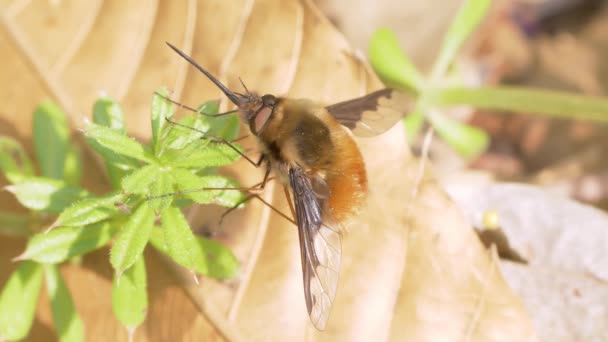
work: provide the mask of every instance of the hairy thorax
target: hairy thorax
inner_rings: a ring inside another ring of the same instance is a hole
[[[355,142],[342,126],[320,107],[307,100],[291,100],[281,99],[272,118],[258,137],[262,152],[269,161],[274,173],[286,185],[290,167],[301,167],[311,180],[314,191],[323,204],[323,213],[325,219],[339,223],[356,213],[361,206],[367,189],[367,180],[363,161]]]

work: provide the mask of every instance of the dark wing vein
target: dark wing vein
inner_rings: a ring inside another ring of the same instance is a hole
[[[340,234],[323,224],[322,197],[315,194],[310,179],[300,167],[292,167],[289,172],[290,182],[293,193],[293,197],[299,234],[303,274],[304,290],[307,308],[312,323],[321,331],[325,328],[336,292],[338,280],[341,252]]]

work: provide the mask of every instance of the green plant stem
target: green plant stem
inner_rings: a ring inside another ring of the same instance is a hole
[[[428,89],[428,95],[429,103],[440,106],[455,105],[470,105],[482,109],[523,112],[541,114],[551,117],[587,120],[602,122],[608,122],[608,97],[592,97],[563,92],[543,90],[531,88],[502,86],[492,87],[469,88],[463,87],[451,87]]]

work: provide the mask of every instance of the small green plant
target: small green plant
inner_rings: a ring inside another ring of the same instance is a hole
[[[220,141],[235,139],[239,128],[238,116],[211,117],[218,111],[217,103],[209,102],[198,108],[199,112],[183,117],[177,125],[171,124],[172,104],[165,99],[167,92],[162,88],[153,98],[151,107],[152,141],[146,146],[126,135],[123,113],[118,104],[104,96],[94,104],[93,122],[87,122],[83,131],[89,144],[101,155],[113,190],[108,194],[96,195],[79,186],[82,168],[76,147],[70,142],[69,131],[64,113],[51,102],[42,103],[34,113],[33,128],[34,145],[41,176],[36,176],[31,162],[20,143],[7,137],[0,137],[0,169],[11,184],[6,189],[15,195],[18,201],[32,212],[25,216],[0,212],[0,227],[10,227],[0,232],[28,237],[27,248],[15,260],[21,262],[0,292],[0,340],[18,340],[27,336],[33,320],[39,293],[44,279],[49,294],[56,331],[61,341],[84,341],[84,325],[76,311],[70,294],[59,272],[58,265],[110,244],[110,261],[115,273],[112,292],[112,305],[115,316],[131,332],[145,320],[147,306],[146,273],[143,252],[148,244],[194,273],[222,279],[232,277],[238,272],[238,262],[230,250],[214,241],[194,235],[181,209],[192,204],[217,204],[232,208],[245,198],[240,191],[214,189],[239,187],[235,180],[215,174],[215,168],[232,163],[240,157],[240,148],[233,149]],[[208,188],[215,190],[194,191]]]
[[[503,86],[470,88],[446,81],[446,74],[462,45],[484,17],[491,4],[491,0],[467,0],[460,9],[445,36],[440,51],[429,76],[423,76],[400,48],[394,35],[389,29],[379,29],[371,40],[369,50],[370,62],[377,73],[386,84],[392,87],[417,94],[417,105],[414,111],[403,119],[408,138],[416,137],[426,119],[444,140],[465,157],[474,158],[486,150],[489,140],[487,133],[475,127],[464,124],[448,117],[440,110],[444,107],[454,105],[470,105],[476,108],[503,111],[516,111],[556,117],[608,122],[608,98],[592,97],[560,92],[520,87],[511,87]]]

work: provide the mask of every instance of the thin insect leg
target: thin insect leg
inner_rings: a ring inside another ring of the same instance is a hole
[[[269,181],[274,180],[274,177],[268,177],[263,180],[263,181],[256,184],[252,186],[250,191],[253,190],[264,190],[264,189],[266,185]]]
[[[261,197],[260,195],[256,194],[252,194],[251,196],[256,198],[262,202],[264,204],[281,216],[292,223],[297,226],[297,225],[296,221],[288,216],[272,205]]]
[[[263,154],[262,154],[259,159],[256,163],[256,168],[259,168],[262,164],[265,159],[265,155]],[[267,172],[269,172],[268,170]]]
[[[240,205],[249,201],[254,198],[258,199],[260,201],[282,217],[289,221],[293,224],[297,226],[295,219],[291,218],[282,212],[271,204],[265,200],[258,194],[251,194],[241,201],[239,203],[222,214],[220,221],[220,226],[224,219],[228,214],[232,212]],[[293,217],[295,217],[295,213],[291,199],[288,195],[287,187],[284,188],[291,212]],[[269,167],[264,180],[261,183],[262,190],[267,182],[267,179],[266,179],[270,169]]]
[[[214,117],[218,117],[233,114],[239,111],[239,109],[237,109],[221,113],[215,114],[210,114],[204,113],[199,110],[195,109],[191,107],[174,100],[161,94],[157,92],[155,92],[155,94],[163,99],[172,103],[179,106],[179,107],[190,111],[195,113],[214,118]]]
[[[152,200],[166,197],[179,195],[198,192],[203,191],[220,191],[224,190],[235,191],[259,191],[261,188],[247,187],[227,187],[223,188],[217,187],[203,187],[203,188],[183,190],[170,193],[163,194],[154,196],[148,196],[147,199]]]
[[[241,137],[235,139],[230,142],[233,143],[234,143],[245,139],[249,137],[251,135],[246,134],[248,135],[245,135]]]
[[[222,226],[224,220],[226,216],[227,216],[231,213],[238,208],[238,207],[254,198],[254,196],[253,195],[249,195],[230,208],[225,211],[222,214],[219,221],[219,226]]]
[[[270,165],[267,164],[267,166],[262,183],[261,184],[261,189],[264,189],[265,186],[269,177],[271,170]],[[259,162],[261,166],[261,161],[263,161],[264,156],[263,154]]]
[[[234,206],[227,210],[223,213],[220,219],[219,224],[221,226],[226,216],[231,213],[241,205],[255,198],[261,201],[265,205],[267,206],[276,213],[290,222],[295,225],[297,225],[294,219],[289,217],[278,209],[263,199],[260,195],[256,194],[251,194],[241,201]]]
[[[245,159],[251,164],[257,168],[258,166],[256,162],[255,162],[237,148],[232,144],[223,138],[212,136],[205,132],[196,128],[181,124],[172,120],[168,118],[165,118],[168,122],[174,125],[192,130],[202,134],[202,138],[208,139],[213,142],[223,143],[239,154],[239,155]]]
[[[268,165],[263,180],[252,187],[249,191],[255,190],[256,191],[260,191],[264,189],[268,181],[272,180],[275,178],[273,177],[269,177],[269,176],[271,169]],[[252,197],[253,193],[246,197],[246,198],[227,210],[223,213],[220,219],[220,226],[224,219],[228,214],[232,212],[236,209],[242,204],[252,199]],[[261,161],[263,161],[263,158],[261,158],[259,163],[261,164]]]
[[[172,196],[197,192],[202,191],[219,191],[223,190],[240,191],[249,191],[247,192],[256,191],[262,191],[265,187],[268,182],[274,179],[274,177],[268,177],[269,172],[267,172],[262,182],[257,183],[250,187],[222,187],[224,188],[216,187],[218,188],[212,187],[207,187],[195,189],[191,189],[178,191],[154,196],[147,197],[148,200],[150,200]]]
[[[284,193],[286,198],[291,212],[293,217],[295,217],[295,212],[291,197],[290,196],[288,188],[284,185],[283,186]]]
[[[262,191],[265,187],[268,181],[274,179],[273,177],[269,177],[270,171],[270,167],[267,167],[263,180],[260,182],[251,187],[250,191],[254,190],[255,191]],[[238,203],[234,206],[224,212],[221,217],[220,221],[220,225],[226,216],[237,208],[242,204],[248,201],[253,197],[250,195],[243,200]],[[260,165],[263,160],[263,154],[262,157],[258,163]]]
[[[174,100],[168,97],[163,95],[158,92],[153,93],[167,101],[179,106],[179,107],[193,112],[198,113],[199,111],[193,108],[181,103]]]

